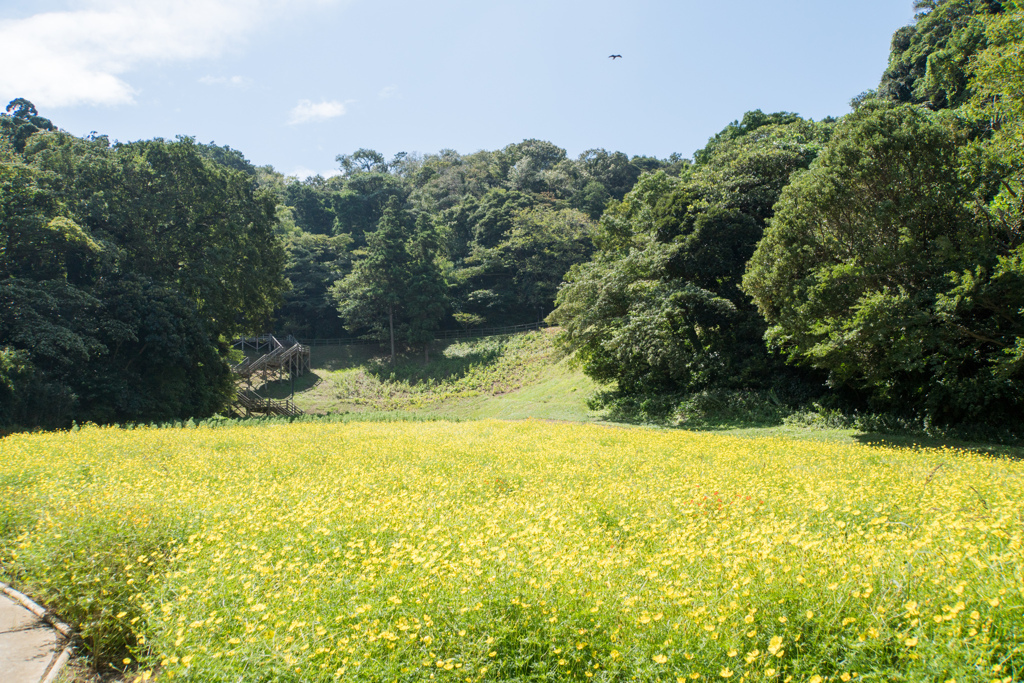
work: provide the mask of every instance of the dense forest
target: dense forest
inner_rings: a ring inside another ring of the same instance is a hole
[[[644,176],[622,201],[611,201],[600,219],[594,259],[570,269],[551,318],[565,328],[564,343],[579,356],[589,375],[618,383],[608,398],[654,412],[695,393],[737,399],[739,390],[759,390],[776,402],[795,404],[816,399],[841,410],[884,413],[918,425],[988,424],[1016,428],[1024,414],[1024,242],[1021,221],[1024,168],[1024,10],[1019,2],[943,0],[918,2],[916,22],[894,34],[889,64],[877,89],[853,98],[852,112],[838,121],[806,122],[787,114],[750,113],[715,136],[679,175],[655,172]]]
[[[0,126],[0,425],[63,425],[71,421],[124,422],[208,416],[223,408],[233,390],[227,359],[232,338],[271,330],[307,338],[359,336],[422,352],[441,329],[482,328],[548,320],[562,326],[561,342],[589,375],[610,385],[605,404],[642,406],[652,414],[695,394],[758,392],[783,405],[819,401],[849,409],[895,414],[923,424],[1010,424],[1024,415],[1024,248],[1021,219],[1024,172],[1024,11],[1020,2],[934,0],[918,2],[916,21],[894,34],[889,62],[877,88],[854,97],[846,117],[815,122],[791,113],[749,112],[714,136],[692,158],[655,159],[595,148],[573,158],[550,141],[528,140],[492,152],[383,155],[369,148],[338,155],[339,176],[298,179],[250,163],[240,151],[186,138],[125,143],[64,133],[23,98],[9,104]]]

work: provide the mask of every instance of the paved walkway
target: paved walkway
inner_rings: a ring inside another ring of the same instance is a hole
[[[63,661],[58,664],[64,649],[65,638],[39,616],[7,594],[0,590],[0,682],[5,683],[38,683],[54,679]]]

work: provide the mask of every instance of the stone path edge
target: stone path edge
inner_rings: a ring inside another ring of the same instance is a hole
[[[55,653],[48,667],[47,672],[40,683],[54,683],[73,653],[72,641],[74,633],[70,626],[56,618],[53,614],[22,593],[12,588],[7,584],[0,581],[0,593],[4,594],[24,607],[63,635],[68,642],[60,653]]]

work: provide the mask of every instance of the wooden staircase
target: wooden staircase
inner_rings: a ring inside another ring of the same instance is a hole
[[[283,400],[264,398],[253,391],[244,389],[237,392],[235,407],[236,412],[246,417],[256,414],[296,417],[303,414],[302,410],[298,409],[290,399]]]
[[[297,416],[304,413],[289,399],[271,399],[260,396],[252,387],[254,379],[262,384],[303,375],[311,370],[310,359],[310,347],[300,344],[289,335],[283,342],[271,334],[259,337],[238,339],[234,345],[244,351],[247,347],[266,352],[259,356],[248,356],[240,363],[232,367],[237,386],[236,399],[231,411],[246,418],[254,414],[285,416]]]

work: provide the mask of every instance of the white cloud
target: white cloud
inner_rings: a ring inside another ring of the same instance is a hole
[[[379,98],[383,99],[400,98],[401,96],[396,86],[387,86],[380,90],[378,94]]]
[[[292,125],[323,121],[343,115],[347,112],[343,103],[335,101],[326,101],[315,103],[309,100],[300,100],[298,104],[291,110],[288,124]]]
[[[39,13],[22,19],[0,20],[0,43],[9,62],[0,72],[0,96],[24,97],[41,106],[54,107],[88,104],[132,104],[138,91],[126,78],[131,71],[143,65],[213,58],[238,45],[252,30],[266,22],[279,11],[295,11],[295,4],[320,5],[339,0],[79,0],[76,5],[79,9]],[[11,64],[11,55],[24,56]]]
[[[252,85],[252,79],[240,76],[222,77],[216,77],[208,75],[198,79],[201,84],[212,86],[225,85],[237,88],[244,88]]]

